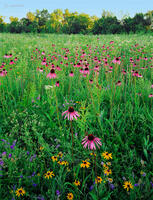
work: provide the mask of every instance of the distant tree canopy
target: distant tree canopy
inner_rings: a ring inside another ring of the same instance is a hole
[[[64,10],[64,12],[60,9],[56,9],[50,14],[46,8],[41,11],[37,9],[35,13],[28,12],[25,17],[19,20],[17,17],[10,16],[10,23],[4,23],[4,17],[0,15],[0,32],[23,33],[21,32],[30,33],[30,32],[37,33],[57,33],[76,34],[80,33],[85,34],[104,34],[135,33],[143,32],[144,33],[149,32],[153,32],[153,10],[149,11],[145,14],[141,13],[137,13],[133,18],[126,16],[122,20],[118,20],[116,16],[113,15],[113,13],[104,10],[100,18],[83,13],[80,14],[76,12],[71,12],[67,9]]]

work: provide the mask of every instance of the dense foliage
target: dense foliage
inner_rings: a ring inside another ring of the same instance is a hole
[[[56,9],[50,14],[46,8],[41,11],[37,10],[35,13],[29,12],[27,13],[26,17],[19,20],[17,17],[10,17],[10,23],[4,23],[4,17],[0,16],[0,32],[20,33],[24,32],[27,33],[31,32],[32,33],[58,33],[75,34],[79,33],[86,34],[106,34],[133,33],[137,33],[142,32],[140,33],[152,32],[153,28],[153,11],[149,11],[145,14],[141,13],[137,13],[133,18],[129,17],[123,17],[123,19],[119,20],[113,14],[109,12],[103,11],[101,18],[83,13],[80,14],[76,12],[69,12],[68,8],[64,12],[60,9]]]
[[[93,36],[89,35],[25,34],[10,34],[2,33],[0,37],[2,48],[0,52],[0,166],[0,199],[9,200],[23,199],[28,200],[98,200],[102,199],[125,200],[151,200],[153,193],[152,154],[153,116],[152,108],[153,90],[153,57],[151,41],[153,37],[149,35],[107,35]],[[96,150],[83,147],[82,140],[86,137],[91,140],[96,139]],[[77,119],[70,121],[67,114],[68,109]],[[99,143],[97,138],[102,139]]]

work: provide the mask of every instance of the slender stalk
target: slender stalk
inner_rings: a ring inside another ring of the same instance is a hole
[[[73,151],[74,139],[73,135],[72,122],[71,120],[70,122],[70,130],[71,128],[70,132],[71,130],[72,140],[72,169],[74,164]]]

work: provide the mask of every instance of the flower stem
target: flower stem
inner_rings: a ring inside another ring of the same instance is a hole
[[[72,140],[72,170],[73,168],[74,163],[73,154],[73,147],[74,141],[73,132],[72,125],[72,121],[70,121],[71,127]]]

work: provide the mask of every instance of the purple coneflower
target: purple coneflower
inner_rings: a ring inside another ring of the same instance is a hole
[[[49,76],[50,80],[52,78],[56,78],[56,74],[54,69],[51,69],[49,74],[47,75],[47,79]]]
[[[77,121],[77,117],[81,117],[80,116],[78,113],[78,112],[75,111],[73,107],[68,107],[70,108],[66,111],[62,113],[62,117],[65,113],[66,114],[64,118],[64,120],[67,116],[68,120],[72,121],[73,120],[73,116]]]
[[[89,136],[85,136],[85,137],[82,141],[82,143],[85,149],[88,145],[88,150],[90,147],[91,151],[93,149],[97,150],[96,149],[95,143],[99,149],[100,148],[99,145],[101,146],[102,145],[100,140],[102,140],[100,138],[96,137],[92,134],[87,135]]]

